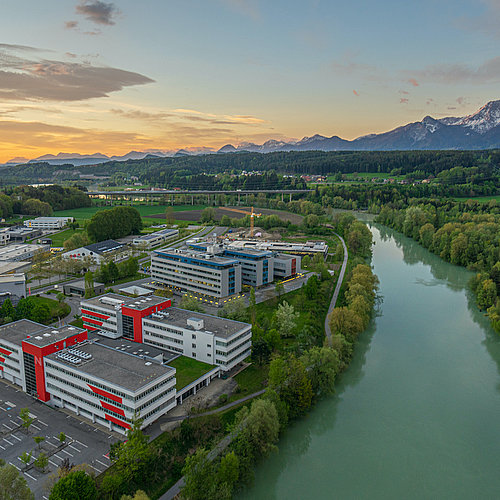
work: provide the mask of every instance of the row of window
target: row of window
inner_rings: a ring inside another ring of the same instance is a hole
[[[64,373],[69,376],[76,378],[84,382],[99,388],[116,395],[129,400],[134,400],[134,397],[130,395],[116,389],[100,383],[87,377],[85,377],[77,373],[67,370],[56,364],[48,360],[45,360],[45,365],[57,371]]]
[[[216,341],[216,345],[222,347],[226,347],[226,348],[238,341],[245,336],[249,335],[250,334],[250,330],[245,330],[244,332],[230,340],[226,342],[218,340]]]
[[[250,342],[250,339],[246,339],[248,340],[245,340],[228,351],[227,352],[216,350],[216,354],[219,355],[227,357],[228,356],[234,352],[239,349],[246,344]]]
[[[183,345],[183,340],[177,339],[171,337],[165,336],[165,335],[150,331],[145,331],[144,334],[147,335],[163,339],[166,341],[172,342],[174,343]]]
[[[205,266],[181,263],[175,262],[166,262],[162,261],[158,262],[153,258],[152,262],[152,266],[156,268],[165,269],[174,269],[191,270],[195,270],[199,274],[205,274],[208,278],[215,279],[214,277],[220,277],[221,271],[219,270],[215,271],[208,271]]]
[[[176,334],[177,335],[183,335],[183,332],[180,330],[174,329],[170,327],[164,326],[152,321],[148,320],[144,320],[143,323],[146,326],[150,326],[157,329]]]
[[[107,309],[100,309],[93,306],[87,305],[86,303],[82,303],[81,306],[82,309],[94,312],[103,315],[115,316],[116,318],[116,313],[115,311],[111,311]]]
[[[144,343],[152,345],[155,345],[164,349],[167,349],[181,354],[184,352],[183,349],[168,345],[164,343],[157,342],[152,340],[148,338],[144,338]]]
[[[237,355],[233,358],[227,361],[219,359],[216,359],[216,363],[219,365],[230,365],[240,358],[243,359],[248,356],[251,352],[250,348],[248,350],[243,352],[243,353]]]

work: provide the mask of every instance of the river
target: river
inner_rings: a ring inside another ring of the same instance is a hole
[[[341,378],[334,396],[318,404],[308,416],[290,427],[279,443],[279,450],[257,467],[254,485],[238,496],[240,500],[262,499],[491,499],[500,497],[500,337],[491,328],[488,321],[477,309],[466,288],[471,272],[446,263],[408,238],[380,226],[371,226],[375,241],[372,264],[380,280],[379,293],[383,299],[378,313],[360,339],[351,365]]]

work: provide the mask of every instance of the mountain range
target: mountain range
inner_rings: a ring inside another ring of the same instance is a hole
[[[216,151],[209,147],[187,148],[176,151],[168,150],[150,150],[142,152],[132,151],[122,156],[109,156],[99,153],[88,155],[61,153],[57,155],[45,155],[31,160],[16,158],[6,164],[13,165],[23,163],[45,162],[55,165],[72,164],[77,166],[133,159],[142,159],[146,157],[168,157],[197,155],[201,154],[251,152],[266,153],[280,151],[309,151],[313,150],[330,151],[444,150],[448,149],[465,150],[500,148],[500,100],[489,102],[473,114],[463,117],[449,117],[437,119],[427,115],[423,120],[405,125],[384,133],[366,135],[350,141],[337,136],[327,137],[318,134],[298,140],[287,141],[269,140],[261,144],[243,142],[236,146],[228,144]]]

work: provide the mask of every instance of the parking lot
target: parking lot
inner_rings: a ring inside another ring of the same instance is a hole
[[[121,439],[117,434],[108,432],[104,429],[98,428],[87,422],[58,409],[54,409],[25,394],[20,390],[2,380],[0,384],[0,458],[20,470],[25,467],[19,457],[25,452],[33,451],[34,456],[42,451],[49,456],[49,463],[46,472],[42,473],[33,467],[22,473],[34,494],[36,499],[48,499],[48,493],[45,489],[45,484],[49,475],[57,470],[65,458],[72,464],[76,465],[84,463],[89,465],[91,469],[97,475],[101,473],[111,465],[108,456],[110,445]],[[21,425],[22,421],[19,416],[20,409],[28,407],[30,415],[34,420],[29,429],[28,434]],[[39,449],[34,440],[34,436],[40,436],[45,438]],[[66,441],[62,446],[58,436],[62,431],[66,436]]]

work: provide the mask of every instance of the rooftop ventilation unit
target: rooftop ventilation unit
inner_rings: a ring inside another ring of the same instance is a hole
[[[43,337],[49,337],[52,335],[49,333],[45,333],[44,332]]]
[[[111,297],[101,297],[103,298],[99,299],[101,303],[114,306],[119,306],[124,303],[124,301],[120,299],[116,299]]]

